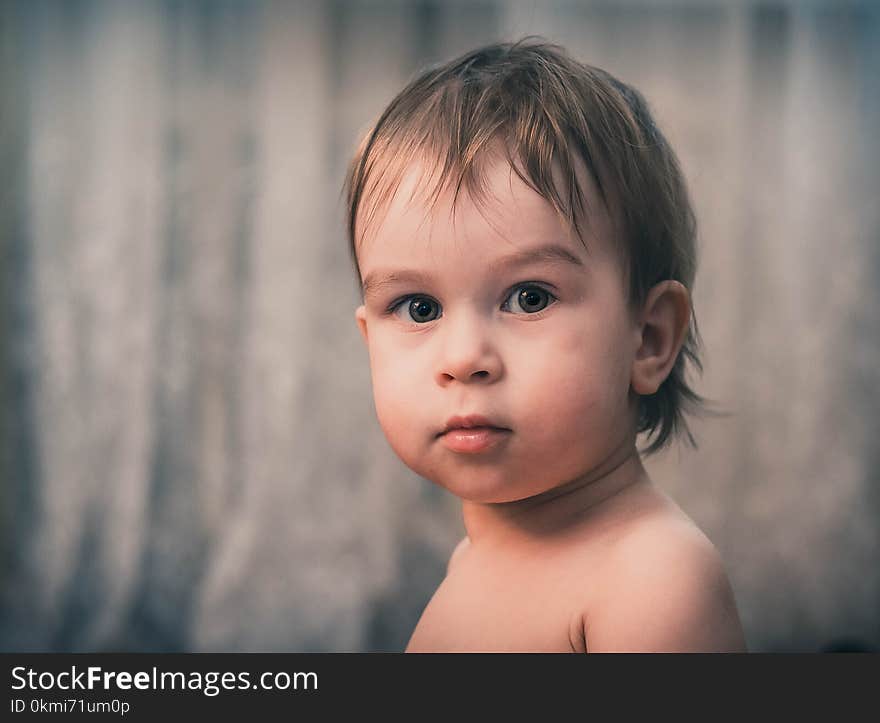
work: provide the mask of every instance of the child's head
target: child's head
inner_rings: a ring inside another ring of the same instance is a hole
[[[482,48],[420,75],[394,99],[361,144],[347,176],[350,245],[365,300],[356,317],[369,347],[377,416],[394,450],[412,469],[470,499],[505,501],[536,494],[554,475],[559,483],[587,472],[644,431],[653,436],[648,452],[659,449],[679,431],[691,439],[682,411],[701,401],[684,380],[687,359],[700,368],[689,292],[695,273],[695,221],[677,160],[639,93],[601,70],[575,62],[557,47],[525,41]],[[451,416],[481,415],[508,431],[492,435],[470,452],[444,443],[443,431]]]

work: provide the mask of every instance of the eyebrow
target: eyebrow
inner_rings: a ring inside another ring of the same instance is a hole
[[[557,244],[549,244],[518,252],[494,261],[491,265],[492,271],[501,272],[532,264],[543,262],[557,263],[582,267],[583,263],[578,257],[562,246]],[[411,282],[425,285],[430,278],[429,274],[415,270],[376,270],[366,275],[362,285],[364,298],[377,295],[384,288],[397,282]]]

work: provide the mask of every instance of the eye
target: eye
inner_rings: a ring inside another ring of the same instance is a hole
[[[555,298],[551,293],[541,287],[534,285],[520,285],[514,289],[505,302],[504,306],[509,308],[514,313],[520,313],[531,314],[542,310],[551,304]],[[520,311],[516,311],[517,307]]]
[[[424,296],[412,296],[403,299],[398,302],[392,308],[392,312],[396,315],[400,316],[401,310],[404,310],[408,318],[404,317],[403,321],[413,321],[417,323],[424,323],[432,321],[440,316],[440,308],[436,301]]]

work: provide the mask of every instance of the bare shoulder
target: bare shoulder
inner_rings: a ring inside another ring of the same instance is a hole
[[[466,535],[456,546],[451,555],[447,565],[447,576],[451,570],[453,566],[461,557],[470,546],[470,540]]]
[[[733,592],[720,555],[706,535],[684,514],[665,512],[645,518],[632,526],[609,549],[601,575],[600,593],[591,598],[590,607],[583,615],[588,651],[736,652],[745,650],[745,642]]]

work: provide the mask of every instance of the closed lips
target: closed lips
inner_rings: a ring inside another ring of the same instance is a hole
[[[489,429],[508,431],[510,430],[495,423],[491,420],[485,417],[478,415],[470,415],[465,417],[453,417],[448,420],[443,430],[437,436],[441,436],[452,430],[468,430]]]

